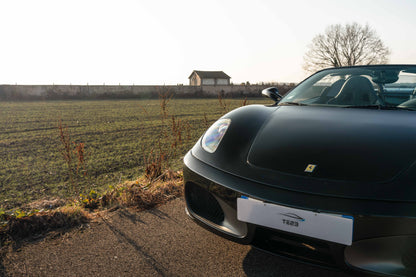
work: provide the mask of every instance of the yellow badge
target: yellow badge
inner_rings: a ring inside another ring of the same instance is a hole
[[[316,165],[312,164],[308,164],[305,170],[303,171],[305,172],[312,173],[316,167]]]

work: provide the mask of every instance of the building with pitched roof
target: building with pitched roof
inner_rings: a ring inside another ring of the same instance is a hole
[[[230,79],[231,77],[226,74],[222,71],[202,71],[194,70],[189,77],[189,85],[191,86],[212,85],[230,85]]]

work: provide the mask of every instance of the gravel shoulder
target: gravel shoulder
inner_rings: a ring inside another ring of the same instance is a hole
[[[183,198],[179,198],[155,209],[139,212],[132,209],[120,209],[96,220],[85,227],[72,230],[62,235],[56,236],[49,236],[34,242],[27,243],[15,251],[8,252],[0,263],[0,275],[11,276],[165,276],[320,276],[350,276],[341,272],[328,270],[299,263],[285,259],[254,249],[250,246],[237,244],[224,239],[207,231],[190,220],[185,214]]]

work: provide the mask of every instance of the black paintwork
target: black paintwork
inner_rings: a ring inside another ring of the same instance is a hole
[[[340,180],[374,182],[389,181],[406,169],[413,163],[416,156],[416,128],[415,113],[406,111],[373,110],[359,109],[349,110],[344,108],[330,107],[307,107],[283,106],[276,110],[258,134],[248,155],[248,160],[252,165],[286,173],[309,176],[313,178],[322,178],[332,180]],[[313,173],[304,173],[305,168],[309,164],[318,165]]]
[[[232,122],[217,151],[211,154],[203,150],[198,142],[192,150],[195,157],[226,172],[269,185],[296,191],[316,194],[363,199],[376,199],[408,201],[416,201],[416,191],[414,184],[416,169],[414,164],[416,155],[416,112],[410,111],[359,109],[348,109],[336,107],[268,106],[253,105],[241,108],[226,115]],[[312,173],[303,172],[308,164],[317,164],[316,170]]]

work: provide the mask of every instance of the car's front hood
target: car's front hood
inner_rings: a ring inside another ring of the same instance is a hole
[[[416,113],[404,111],[352,109],[328,107],[308,107],[282,106],[276,110],[258,133],[249,151],[247,160],[252,166],[279,172],[333,180],[357,181],[362,182],[380,182],[390,180],[411,166],[416,156]],[[308,165],[315,165],[314,171],[306,172]]]

